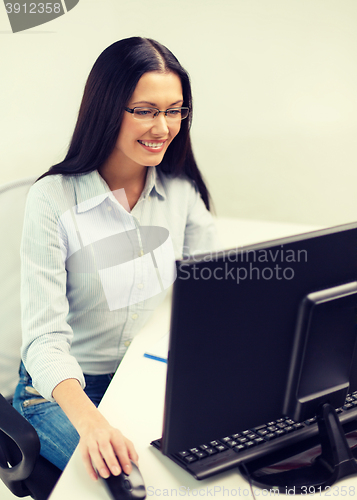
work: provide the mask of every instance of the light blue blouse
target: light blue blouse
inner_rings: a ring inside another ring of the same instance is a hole
[[[113,193],[97,171],[77,176],[48,176],[35,183],[31,188],[27,200],[21,249],[22,274],[21,295],[23,341],[22,358],[36,388],[45,399],[53,400],[52,391],[63,379],[74,378],[85,386],[83,374],[102,374],[115,372],[135,334],[140,330],[165,295],[168,287],[174,280],[174,259],[187,254],[214,250],[216,246],[216,233],[213,219],[191,181],[184,178],[173,178],[158,171],[153,167],[149,167],[144,190],[131,212],[126,211],[124,189]]]

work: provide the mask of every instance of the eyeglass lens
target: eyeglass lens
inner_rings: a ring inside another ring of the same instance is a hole
[[[133,113],[136,119],[144,120],[148,120],[153,119],[159,114],[157,109],[149,108],[134,108]],[[168,119],[179,120],[183,120],[188,116],[189,112],[188,108],[172,108],[166,110],[165,115]]]

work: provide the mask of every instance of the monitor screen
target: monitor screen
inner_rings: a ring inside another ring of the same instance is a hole
[[[349,224],[246,247],[192,257],[177,262],[177,278],[174,285],[162,448],[163,454],[170,454],[227,435],[277,419],[285,412],[313,414],[315,396],[335,391],[336,379],[323,383],[323,375],[311,386],[310,382],[315,369],[312,361],[319,356],[321,346],[328,346],[329,357],[320,356],[316,365],[319,370],[341,367],[336,384],[343,393],[357,389],[357,356],[355,346],[355,292],[347,293],[357,280],[357,224]],[[333,333],[324,339],[323,328],[302,329],[301,324],[309,325],[313,323],[333,325]],[[346,345],[343,328],[339,333],[338,326],[342,317],[349,325]],[[333,300],[324,300],[325,296],[336,292],[336,287],[342,287]],[[348,310],[348,314],[341,313],[340,303]],[[336,401],[338,405],[342,395],[338,394]],[[308,321],[313,308],[312,323]],[[334,354],[340,352],[337,361]]]

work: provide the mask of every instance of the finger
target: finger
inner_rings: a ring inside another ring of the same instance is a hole
[[[88,473],[92,480],[96,481],[98,478],[98,476],[94,468],[93,467],[88,451],[85,449],[86,450],[81,449],[81,454],[84,465],[87,472]]]
[[[130,460],[127,446],[123,436],[122,435],[118,436],[118,434],[112,441],[113,448],[115,453],[119,460],[120,465],[122,469],[126,474],[130,474],[132,468]]]
[[[111,443],[110,442],[106,442],[99,445],[99,450],[108,468],[112,474],[116,476],[120,474],[121,470],[119,463],[115,454]]]
[[[110,473],[109,469],[108,469],[99,449],[97,443],[96,443],[91,446],[88,446],[88,450],[92,464],[92,465],[98,472],[100,476],[104,478],[108,478],[110,474]]]
[[[139,457],[132,442],[128,439],[124,438],[125,440],[128,451],[128,452],[130,459],[138,465],[138,461]]]

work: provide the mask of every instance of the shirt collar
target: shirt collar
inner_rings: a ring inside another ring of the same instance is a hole
[[[85,212],[99,205],[111,194],[108,186],[100,175],[96,169],[95,171],[75,177],[76,191],[76,199],[77,205],[76,207],[77,213]]]
[[[99,206],[104,200],[113,196],[107,184],[96,169],[95,171],[75,177],[76,191],[76,200],[77,204],[76,209],[77,213],[85,212]],[[149,166],[144,189],[142,193],[142,198],[146,199],[154,189],[161,198],[166,199],[166,193],[160,176],[155,167]]]
[[[145,200],[149,196],[154,188],[158,195],[164,199],[166,198],[166,193],[158,171],[156,167],[150,166],[148,169],[145,186],[143,191],[142,196]]]

